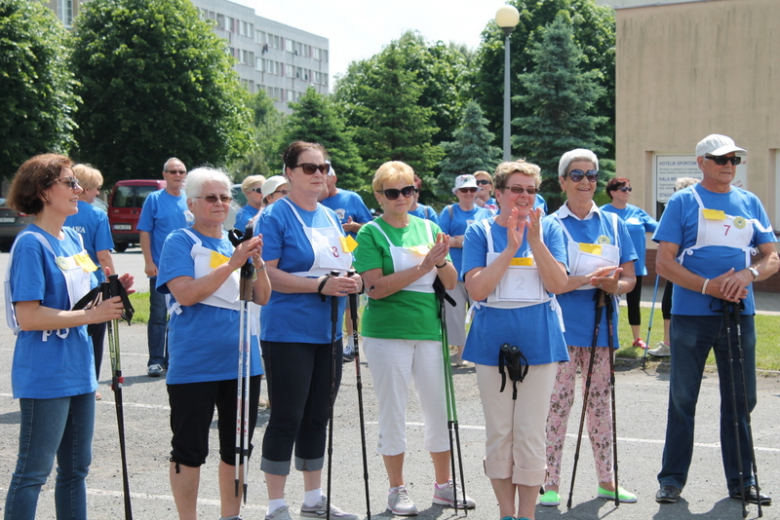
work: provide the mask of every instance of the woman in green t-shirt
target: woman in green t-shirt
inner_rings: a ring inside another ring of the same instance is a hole
[[[363,227],[358,234],[354,265],[363,278],[369,299],[363,318],[364,351],[370,364],[379,407],[379,440],[377,452],[383,456],[390,484],[387,509],[397,516],[412,516],[418,513],[404,485],[403,466],[406,448],[405,419],[410,382],[413,378],[425,421],[425,449],[431,453],[435,472],[433,504],[453,506],[457,494],[459,507],[464,507],[463,500],[452,484],[449,463],[449,449],[440,320],[438,314],[438,302],[432,285],[438,275],[447,289],[455,287],[458,273],[448,258],[448,238],[435,223],[407,214],[414,199],[414,171],[407,164],[395,161],[385,163],[377,170],[372,183],[376,198],[383,210],[383,215]],[[465,507],[474,508],[474,501],[467,497]]]

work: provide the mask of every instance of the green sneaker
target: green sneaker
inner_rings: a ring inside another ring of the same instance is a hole
[[[620,503],[637,503],[637,497],[634,493],[629,492],[622,487],[618,487],[618,498]],[[615,492],[606,490],[600,486],[598,488],[598,498],[613,500],[615,499]]]
[[[543,506],[552,507],[558,506],[560,503],[560,496],[558,492],[553,490],[547,490],[542,496],[539,503]]]

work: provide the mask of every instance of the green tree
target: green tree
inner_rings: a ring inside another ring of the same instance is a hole
[[[254,115],[252,123],[255,147],[252,152],[230,163],[228,171],[232,173],[235,182],[239,182],[248,176],[259,174],[267,177],[280,174],[282,170],[279,150],[283,145],[284,134],[287,117],[274,107],[273,101],[264,90],[259,90],[255,95],[246,94],[246,103]]]
[[[492,172],[499,161],[502,153],[501,149],[492,145],[494,135],[487,129],[488,121],[484,116],[481,108],[478,103],[471,101],[465,107],[459,128],[454,133],[454,142],[443,142],[439,145],[445,150],[446,156],[439,164],[441,170],[438,176],[438,186],[440,194],[449,196],[456,176],[481,170]]]
[[[349,190],[366,192],[365,188],[370,185],[366,177],[366,168],[360,156],[358,148],[353,139],[353,132],[347,129],[345,121],[334,102],[328,97],[317,93],[311,86],[297,103],[289,103],[290,107],[293,111],[288,123],[283,141],[284,145],[296,140],[321,143],[328,152],[339,180],[339,186]]]
[[[46,152],[67,153],[72,144],[73,118],[76,102],[73,92],[74,80],[67,63],[65,52],[65,29],[50,10],[40,2],[25,0],[0,0],[0,177],[11,176],[25,160],[34,155]]]
[[[541,43],[534,43],[530,52],[535,65],[532,71],[520,75],[520,80],[527,93],[516,97],[520,105],[531,107],[529,114],[513,120],[513,124],[518,130],[513,137],[513,146],[520,154],[541,167],[543,176],[542,191],[552,211],[562,204],[557,168],[558,160],[563,153],[574,148],[588,148],[600,155],[606,151],[605,145],[610,142],[609,137],[599,135],[598,129],[606,117],[593,115],[595,104],[604,93],[604,89],[598,83],[599,70],[595,69],[582,72],[580,68],[581,53],[573,38],[573,29],[564,10],[546,29]]]
[[[574,33],[573,39],[582,51],[581,64],[584,70],[599,69],[597,84],[605,88],[607,93],[595,104],[595,113],[606,118],[599,126],[599,133],[608,136],[614,141],[615,127],[615,25],[614,10],[608,6],[597,5],[595,0],[508,0],[508,4],[515,6],[520,12],[520,22],[511,34],[510,71],[511,94],[516,95],[527,94],[527,88],[520,82],[519,75],[531,71],[534,65],[531,51],[533,42],[541,42],[545,26],[554,21],[559,12],[564,11],[569,13]],[[497,134],[499,140],[502,134],[504,79],[504,33],[492,20],[482,33],[482,42],[478,51],[475,84],[475,99],[479,102],[491,124],[490,130]],[[528,114],[533,107],[523,104],[520,99],[513,96],[512,115]],[[614,158],[614,149],[611,142],[605,155]]]
[[[431,123],[433,109],[418,104],[424,88],[417,80],[417,72],[406,67],[404,57],[396,43],[391,43],[383,52],[367,61],[350,65],[350,74],[356,74],[349,87],[349,97],[344,103],[344,108],[349,116],[349,124],[356,127],[355,141],[358,145],[361,156],[372,173],[383,163],[391,160],[399,160],[408,163],[422,179],[431,179],[433,172],[443,153],[440,147],[432,145],[432,138],[439,129]]]
[[[245,155],[252,148],[251,113],[244,102],[237,74],[231,69],[233,60],[226,51],[226,43],[213,33],[209,24],[199,19],[198,11],[189,0],[94,0],[84,4],[74,34],[73,68],[82,85],[76,92],[83,98],[75,119],[79,126],[76,132],[79,159],[91,162],[101,168],[108,183],[125,178],[158,176],[161,163],[170,156],[178,156],[189,167],[205,164],[223,166],[230,160]]]

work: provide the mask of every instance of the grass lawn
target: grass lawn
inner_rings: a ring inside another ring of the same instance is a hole
[[[780,370],[780,318],[776,316],[759,315],[755,316],[757,339],[757,368],[771,370]],[[625,358],[641,358],[643,350],[629,346],[634,342],[628,322],[626,307],[620,307],[619,332],[620,345],[625,346],[619,350],[617,356]],[[136,312],[133,319],[133,323],[147,323],[149,315],[149,302],[148,293],[143,292],[129,295]],[[660,306],[656,306],[649,347],[654,348],[663,338],[663,322]],[[641,330],[644,340],[647,333],[650,312],[650,308],[641,308],[642,322]],[[714,357],[711,353],[707,364],[715,365]]]
[[[776,316],[756,315],[755,320],[757,340],[757,355],[756,363],[758,368],[769,370],[780,370],[780,318]],[[620,307],[620,324],[618,332],[621,348],[617,353],[618,357],[631,358],[640,358],[643,354],[642,349],[631,347],[634,339],[628,326],[627,307]],[[660,306],[656,306],[654,314],[650,340],[648,344],[650,348],[655,348],[663,338],[663,321]],[[646,338],[650,312],[650,308],[641,308],[642,320],[641,332],[644,340]],[[708,364],[715,366],[714,354],[710,353]]]

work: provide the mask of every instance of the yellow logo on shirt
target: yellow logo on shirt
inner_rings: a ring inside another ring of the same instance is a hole
[[[75,263],[83,268],[87,272],[93,272],[98,269],[97,265],[91,259],[88,254],[84,253],[80,253],[73,256]]]
[[[580,251],[590,254],[601,256],[602,254],[602,249],[601,244],[594,244],[580,243],[579,246]]]
[[[512,258],[510,262],[510,266],[533,266],[533,258],[529,257],[515,257],[517,258]]]
[[[707,209],[702,209],[702,212],[705,219],[710,220],[722,220],[726,219],[725,212],[721,210]]]
[[[220,266],[226,263],[231,259],[215,251],[211,252],[210,260],[209,264],[210,268],[215,269]]]

